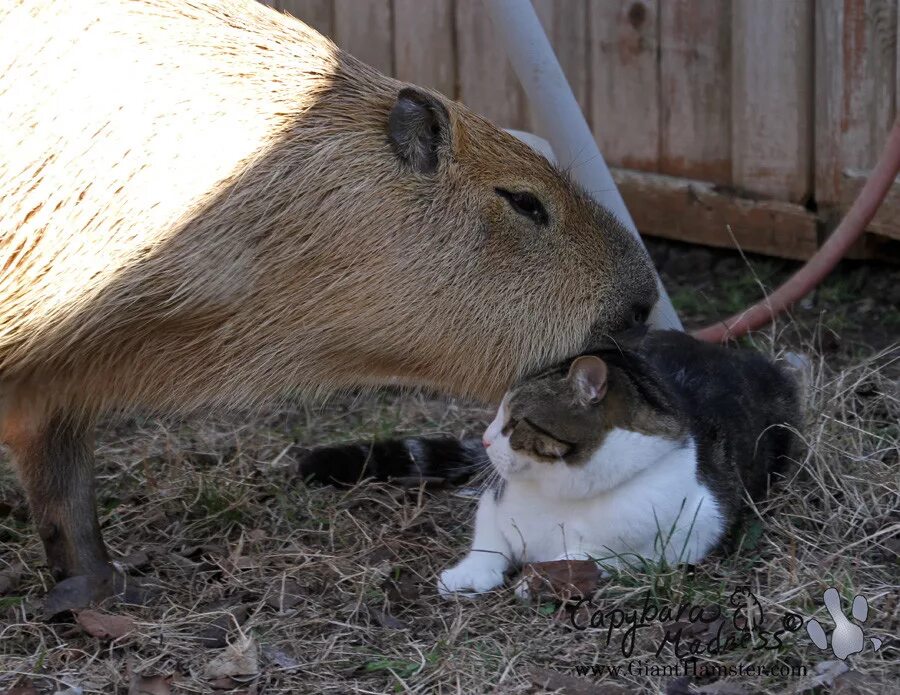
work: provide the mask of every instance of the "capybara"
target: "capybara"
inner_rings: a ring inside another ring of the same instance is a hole
[[[25,490],[55,578],[111,573],[94,506],[92,429],[98,414],[136,408],[157,412],[251,406],[291,389],[308,391],[383,384],[409,384],[494,400],[517,377],[583,350],[605,335],[642,320],[657,297],[652,269],[642,248],[617,221],[546,160],[511,136],[441,95],[390,79],[358,61],[297,20],[249,0],[93,0],[89,3],[17,0],[0,4],[0,432]]]

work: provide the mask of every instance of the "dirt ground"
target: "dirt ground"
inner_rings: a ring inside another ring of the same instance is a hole
[[[177,420],[139,417],[103,424],[98,433],[99,499],[105,536],[115,559],[159,594],[148,606],[112,605],[44,621],[43,596],[51,584],[38,540],[6,460],[0,460],[0,693],[130,693],[545,693],[670,693],[895,692],[900,679],[900,345],[900,273],[897,268],[847,263],[786,319],[746,341],[769,353],[801,348],[814,362],[803,435],[808,446],[787,481],[748,518],[723,550],[694,568],[650,567],[601,580],[590,604],[577,608],[553,598],[525,605],[507,587],[477,599],[441,600],[435,589],[436,575],[467,548],[475,500],[458,489],[365,484],[349,489],[307,486],[295,473],[304,446],[417,433],[479,435],[492,414],[487,407],[418,393],[351,394],[312,404],[289,399],[269,411]],[[686,325],[696,326],[738,310],[786,277],[796,264],[675,245],[656,241],[649,246]],[[822,593],[836,586],[846,614],[857,593],[868,599],[865,650],[841,660],[814,645],[801,625],[813,616],[831,631]],[[691,644],[702,650],[693,666],[681,658]],[[680,632],[679,654],[667,636]],[[704,623],[717,607],[723,615]],[[877,653],[871,638],[884,640]]]

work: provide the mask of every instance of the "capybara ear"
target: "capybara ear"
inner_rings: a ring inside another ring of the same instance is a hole
[[[439,99],[423,91],[407,87],[400,90],[397,100],[389,114],[389,139],[398,157],[416,171],[425,174],[433,173],[437,168],[439,160],[439,151],[444,142],[449,143],[450,131],[449,113]]]
[[[593,355],[579,356],[572,362],[568,375],[568,379],[573,385],[580,401],[586,403],[596,403],[602,400],[606,393],[608,369],[606,363],[599,357]]]

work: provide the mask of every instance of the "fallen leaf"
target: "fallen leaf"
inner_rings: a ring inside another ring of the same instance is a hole
[[[283,669],[289,669],[299,667],[299,662],[295,659],[280,649],[264,644],[261,648],[262,656],[267,660],[273,663],[277,666]]]
[[[144,676],[137,674],[133,674],[129,686],[128,695],[170,695],[171,689],[172,676]]]
[[[369,611],[373,619],[381,626],[390,629],[407,629],[409,626],[404,622],[388,613],[375,609],[370,608]]]
[[[38,690],[33,685],[30,680],[26,680],[6,691],[5,695],[39,695]]]
[[[384,582],[382,586],[391,602],[400,604],[415,601],[421,597],[421,591],[420,587],[412,577],[402,576],[398,582],[390,578]]]
[[[94,637],[101,639],[118,639],[135,630],[135,624],[133,619],[127,616],[110,614],[88,609],[76,611],[75,619],[85,632]]]
[[[521,581],[527,582],[529,598],[546,597],[559,598],[564,600],[591,595],[597,587],[600,575],[599,568],[595,562],[588,560],[561,560],[526,564],[523,568]]]
[[[122,565],[126,570],[134,570],[146,567],[150,562],[150,558],[147,552],[141,551],[137,551],[126,556],[118,561],[118,564]]]
[[[214,679],[225,677],[254,675],[258,673],[258,662],[256,642],[251,637],[244,637],[237,642],[228,646],[223,652],[211,660],[205,670],[205,678]]]
[[[281,612],[289,610],[302,601],[304,597],[304,592],[298,583],[294,581],[286,581],[283,585],[280,583],[276,584],[274,593],[269,595],[266,599],[266,604],[272,608]]]
[[[534,665],[528,669],[532,684],[546,690],[557,692],[561,695],[627,695],[633,692],[619,685],[609,683],[595,682]]]
[[[223,677],[217,678],[209,682],[209,686],[214,690],[231,690],[235,688],[240,684],[231,677]]]
[[[23,565],[19,564],[14,564],[0,571],[0,595],[4,595],[13,591],[18,587],[21,579],[23,569]]]
[[[205,623],[198,635],[200,642],[204,647],[212,649],[226,646],[229,632],[241,625],[247,619],[249,612],[247,606],[240,604],[228,607],[218,604],[205,608],[206,613],[218,610],[226,611],[209,622]]]

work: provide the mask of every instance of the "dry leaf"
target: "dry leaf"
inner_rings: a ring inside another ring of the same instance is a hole
[[[527,584],[529,598],[548,597],[567,599],[592,595],[598,584],[600,573],[599,568],[595,562],[588,560],[560,560],[526,564],[523,568],[521,581]]]
[[[283,669],[288,669],[295,668],[300,665],[297,660],[278,648],[272,647],[264,644],[261,648],[263,657],[274,664]]]
[[[209,686],[214,690],[231,690],[237,687],[239,683],[230,677],[223,677],[217,678],[209,682]]]
[[[142,676],[138,674],[133,674],[129,686],[128,695],[170,695],[171,689],[172,676],[165,677],[160,675],[152,676]]]
[[[39,695],[38,691],[28,679],[18,685],[14,686],[10,689],[6,691],[5,695]]]
[[[127,570],[133,570],[140,569],[150,564],[150,558],[147,552],[141,551],[137,551],[126,556],[117,562]]]
[[[126,635],[135,629],[135,624],[133,619],[127,616],[110,614],[88,609],[79,611],[75,615],[76,621],[84,631],[94,637],[101,639],[117,639]]]
[[[370,608],[369,612],[376,623],[383,627],[390,629],[407,629],[409,626],[404,622],[388,613],[382,612],[382,611]]]
[[[292,580],[276,584],[275,593],[269,595],[266,599],[266,604],[272,608],[281,612],[289,610],[298,604],[303,599],[304,593],[299,584]]]
[[[21,564],[15,564],[0,571],[0,596],[15,590],[19,585],[21,578],[23,567]]]
[[[226,612],[220,615],[210,622],[205,624],[198,634],[201,643],[204,647],[212,649],[226,646],[229,632],[242,624],[247,619],[249,612],[247,606],[241,604],[234,606],[226,607],[218,603],[205,608],[208,613],[217,610],[225,610]]]
[[[254,675],[258,673],[258,662],[256,642],[250,637],[246,637],[228,646],[223,652],[209,662],[205,670],[205,677],[212,680],[224,677]]]

